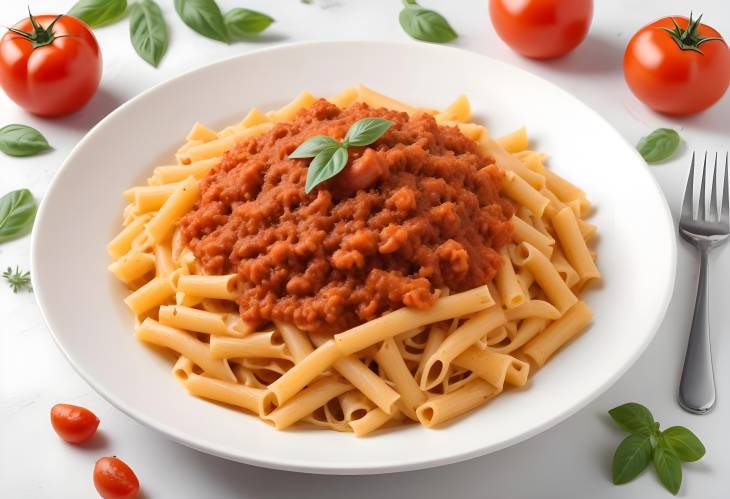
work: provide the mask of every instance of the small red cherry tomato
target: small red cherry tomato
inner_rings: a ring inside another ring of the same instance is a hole
[[[94,413],[85,408],[77,406],[65,404],[55,404],[51,410],[51,422],[54,429],[61,438],[67,442],[77,444],[85,441],[92,437],[95,433],[99,424],[99,420]]]
[[[9,29],[0,40],[0,84],[10,98],[26,111],[45,117],[61,116],[77,110],[90,100],[98,88],[102,70],[101,55],[97,42],[90,28],[78,18],[64,15],[56,16],[43,15],[26,18]]]
[[[489,0],[489,7],[492,23],[499,37],[516,52],[527,57],[539,59],[547,59],[563,56],[578,46],[585,37],[589,29],[593,11],[593,0]]]
[[[711,27],[701,23],[701,17],[695,20],[677,16],[662,18],[641,28],[629,41],[624,56],[624,73],[627,84],[636,97],[656,111],[673,115],[681,115],[699,112],[709,107],[720,99],[730,84],[730,49],[719,33]]]
[[[139,491],[139,482],[133,470],[125,463],[115,456],[110,457],[103,457],[96,462],[93,473],[94,486],[103,499],[134,499],[138,497]]]

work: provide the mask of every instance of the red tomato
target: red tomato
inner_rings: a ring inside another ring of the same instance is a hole
[[[0,41],[0,83],[9,97],[27,111],[42,116],[51,117],[64,115],[77,110],[87,103],[96,92],[101,76],[101,55],[96,39],[87,25],[75,17],[42,15],[29,17],[21,21],[7,31]]]
[[[648,106],[659,112],[675,115],[689,114],[704,110],[720,99],[730,84],[730,49],[716,30],[700,22],[701,17],[695,20],[682,17],[666,17],[652,23],[639,30],[628,43],[624,57],[624,74],[631,91]]]
[[[500,38],[515,51],[527,57],[539,59],[547,59],[563,56],[578,46],[585,37],[590,26],[593,10],[593,0],[490,0],[489,5],[491,19],[495,29]]]
[[[125,463],[115,456],[110,457],[103,457],[96,462],[93,473],[94,486],[103,499],[133,499],[138,497],[139,489],[139,482],[133,470]]]
[[[51,420],[53,428],[60,437],[67,442],[72,443],[81,443],[92,437],[95,433],[99,424],[99,419],[92,412],[85,408],[77,406],[65,404],[55,404],[51,410]]]

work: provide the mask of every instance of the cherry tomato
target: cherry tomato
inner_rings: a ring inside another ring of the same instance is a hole
[[[70,16],[58,16],[43,15],[28,17],[10,28],[0,40],[0,83],[9,97],[27,111],[45,117],[61,116],[77,110],[89,101],[96,92],[101,76],[102,67],[99,46],[89,27],[80,20]]]
[[[139,482],[133,470],[125,463],[115,456],[110,457],[103,457],[96,462],[93,473],[94,486],[103,499],[133,499],[138,497],[139,491]]]
[[[590,26],[593,10],[593,0],[490,0],[489,5],[491,19],[495,29],[500,38],[515,51],[527,57],[539,59],[547,59],[563,56],[578,46],[585,37]]]
[[[51,422],[54,429],[59,436],[67,442],[77,444],[85,441],[92,437],[95,433],[99,424],[99,419],[92,412],[85,408],[77,406],[65,404],[55,404],[51,410]]]
[[[636,97],[655,110],[666,114],[679,115],[694,113],[704,110],[719,100],[730,84],[730,49],[716,30],[700,22],[702,16],[696,20],[683,17],[665,17],[643,27],[629,40],[624,57],[624,74],[629,87]]]

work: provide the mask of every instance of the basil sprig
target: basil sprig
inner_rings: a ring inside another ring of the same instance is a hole
[[[340,142],[328,136],[322,135],[312,137],[303,143],[288,156],[293,159],[302,158],[313,158],[308,168],[305,190],[306,194],[319,184],[335,176],[345,168],[348,160],[348,150],[350,146],[360,147],[369,145],[377,140],[394,124],[390,121],[382,118],[364,118],[354,123],[346,134],[344,140]]]
[[[416,0],[403,0],[404,6],[399,15],[399,21],[402,27],[407,34],[416,39],[423,41],[438,43],[445,43],[456,39],[458,35],[443,16],[437,12],[422,7],[416,3]]]
[[[234,40],[240,40],[249,38],[260,33],[270,26],[275,20],[267,15],[253,10],[242,8],[233,8],[224,15],[224,21],[230,38]]]
[[[215,0],[174,0],[174,6],[179,16],[186,25],[198,33],[208,38],[227,43],[230,43],[230,37],[221,11]]]
[[[36,203],[30,191],[26,189],[20,189],[6,194],[0,198],[0,242],[3,242],[23,234],[32,227],[37,208]]]
[[[158,66],[168,47],[168,31],[161,11],[158,5],[152,0],[142,0],[141,2],[133,4],[131,8],[130,21],[130,38],[133,46],[139,56],[154,67]]]
[[[82,20],[88,25],[92,27],[96,27],[112,23],[122,18],[125,14],[127,7],[127,0],[80,0],[68,10],[68,14]]]
[[[681,485],[682,477],[681,462],[695,462],[705,455],[705,446],[687,427],[675,426],[660,432],[660,426],[646,407],[636,403],[628,403],[609,410],[609,414],[619,426],[631,434],[620,443],[614,454],[612,465],[612,476],[614,484],[624,484],[634,479],[653,461],[658,478],[667,490],[676,496]]]
[[[0,128],[0,151],[12,156],[29,156],[37,154],[50,148],[49,144],[43,135],[37,130],[29,126],[20,124],[11,124]]]
[[[667,128],[659,128],[650,133],[648,136],[641,138],[636,147],[639,152],[646,161],[651,164],[660,162],[669,158],[677,149],[680,143],[680,136],[675,130]]]

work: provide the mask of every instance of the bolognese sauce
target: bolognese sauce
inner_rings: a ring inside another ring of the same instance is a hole
[[[341,109],[322,99],[300,113],[290,122],[278,123],[266,134],[237,144],[225,154],[220,164],[201,180],[201,197],[194,209],[179,222],[184,240],[208,274],[237,273],[241,316],[257,326],[272,321],[289,322],[306,331],[339,332],[404,306],[427,310],[444,291],[459,292],[490,282],[501,265],[499,249],[511,239],[513,205],[499,193],[503,172],[455,127],[439,126],[430,114],[410,115],[385,109],[374,109],[360,103]],[[316,135],[328,135],[340,141],[354,121],[368,117],[381,117],[394,122],[391,128],[371,146],[349,149],[348,164],[341,173],[305,194],[308,160],[287,158],[301,143]]]

